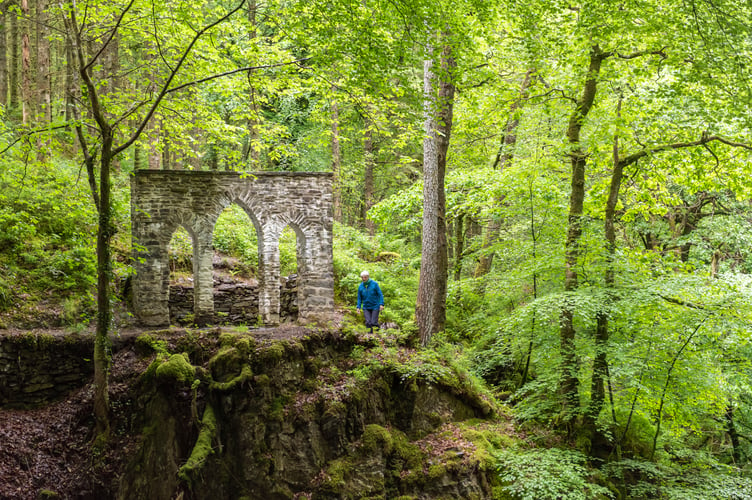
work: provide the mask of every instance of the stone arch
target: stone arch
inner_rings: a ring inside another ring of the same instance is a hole
[[[298,288],[299,316],[303,318],[333,312],[332,202],[330,173],[292,173],[288,172],[245,174],[230,172],[206,172],[139,170],[132,177],[132,220],[136,274],[134,281],[134,311],[139,322],[149,325],[169,324],[168,295],[169,270],[166,264],[166,246],[177,225],[182,225],[191,233],[194,241],[194,303],[196,320],[202,322],[210,320],[213,315],[212,264],[212,237],[218,217],[228,205],[235,203],[247,213],[256,230],[259,244],[259,311],[265,324],[279,323],[279,237],[285,226],[291,226],[297,235],[298,267],[301,282]]]

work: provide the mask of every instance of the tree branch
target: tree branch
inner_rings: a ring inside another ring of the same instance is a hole
[[[73,105],[72,110],[74,117],[76,121],[75,128],[80,146],[84,156],[84,163],[87,173],[87,178],[97,212],[100,212],[100,201],[97,186],[94,166],[96,158],[96,148],[93,146],[91,151],[89,151],[85,137],[82,128],[77,106]]]
[[[629,54],[624,54],[617,52],[614,54],[619,58],[625,60],[635,59],[641,57],[648,55],[657,55],[661,57],[661,59],[665,59],[668,57],[664,51],[669,47],[665,46],[660,49],[651,51],[649,50],[639,51]]]
[[[240,0],[240,2],[231,10],[213,22],[207,25],[197,32],[191,41],[181,55],[175,67],[171,70],[169,75],[151,107],[137,129],[126,142],[117,147],[113,148],[113,156],[115,156],[128,148],[137,140],[156,111],[162,100],[167,94],[172,82],[200,37],[217,25],[223,22],[241,9],[245,3],[245,0]]]
[[[135,0],[130,0],[119,16],[117,20],[115,25],[111,31],[108,38],[103,42],[102,46],[86,65],[82,67],[81,72],[88,72],[89,68],[94,64],[111,42],[115,36],[125,16],[130,9],[133,5]]]
[[[286,65],[297,64],[312,59],[312,57],[308,57],[287,62],[265,65],[244,67],[213,75],[176,86],[166,90],[166,93],[171,93],[196,84],[202,83],[241,72],[250,71],[260,69],[266,69],[284,66]]]
[[[703,310],[706,308],[704,305],[686,301],[672,297],[661,295],[657,295],[664,300],[670,303],[699,310]]]
[[[661,152],[699,146],[704,146],[711,142],[717,141],[732,147],[740,147],[752,151],[752,145],[733,141],[719,136],[709,136],[703,132],[703,136],[697,141],[670,143],[646,148],[638,152],[628,156],[620,160],[622,166],[625,167],[634,163],[646,156]]]

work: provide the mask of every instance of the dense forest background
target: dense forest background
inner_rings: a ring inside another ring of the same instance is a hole
[[[513,494],[530,498],[750,498],[752,464],[752,168],[751,5],[738,0],[639,1],[462,1],[424,0],[178,2],[2,0],[0,14],[0,326],[57,321],[79,331],[94,325],[101,340],[127,318],[112,316],[131,270],[129,175],[136,169],[333,171],[335,186],[335,267],[337,300],[352,313],[361,269],[380,282],[388,303],[381,320],[394,323],[428,351],[450,352],[488,385],[532,438],[497,456]],[[219,220],[214,246],[252,277],[258,260],[255,233],[248,217],[235,205]],[[175,273],[191,274],[191,236],[179,231],[171,244]],[[282,272],[295,273],[295,233],[289,230],[282,239]],[[98,343],[98,361],[106,364],[106,345]],[[98,413],[101,430],[106,431],[106,407]]]

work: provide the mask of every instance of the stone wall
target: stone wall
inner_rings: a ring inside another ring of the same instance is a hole
[[[217,218],[228,205],[235,203],[245,210],[254,225],[259,242],[259,275],[258,308],[264,324],[273,325],[280,322],[280,270],[278,240],[286,225],[294,230],[297,238],[298,304],[300,318],[330,313],[334,310],[332,239],[332,173],[265,172],[249,174],[229,172],[137,170],[132,179],[132,225],[136,274],[134,281],[134,312],[141,325],[169,325],[169,270],[167,248],[172,235],[179,226],[184,227],[193,239],[194,319],[199,324],[213,321],[215,313],[212,267],[213,254],[212,237]]]
[[[252,325],[258,323],[259,311],[259,288],[258,284],[238,282],[227,278],[215,278],[213,290],[214,296],[214,315],[212,320],[213,324],[241,324]],[[194,304],[193,287],[173,283],[170,287],[169,307],[171,324],[188,324],[193,322],[194,316]],[[297,276],[293,275],[284,279],[284,284],[280,285],[280,321],[296,321],[298,316],[297,297]]]
[[[88,379],[94,371],[91,359],[93,351],[93,336],[71,336],[61,337],[44,334],[39,335],[28,333],[22,335],[4,336],[0,337],[0,407],[15,407],[34,406],[63,397],[72,390],[81,387],[83,381]]]

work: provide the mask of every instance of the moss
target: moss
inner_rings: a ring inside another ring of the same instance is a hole
[[[448,468],[446,464],[442,463],[435,463],[437,464],[430,465],[426,473],[428,479],[432,481],[442,478],[447,472]]]
[[[165,354],[168,352],[167,347],[167,342],[163,340],[157,339],[155,336],[145,333],[136,338],[135,344],[136,352],[143,356],[149,355],[153,353],[161,353]]]
[[[252,378],[253,374],[250,366],[246,364],[242,368],[240,374],[226,382],[211,382],[210,389],[216,391],[226,392],[231,390],[238,386],[248,382]]]
[[[166,355],[157,355],[153,361],[149,365],[140,377],[139,382],[145,384],[150,384],[156,377],[156,372],[158,368],[166,359]]]
[[[256,376],[255,375],[254,380],[255,384],[261,387],[265,386],[269,386],[271,384],[271,380],[269,376],[265,374],[261,374]]]
[[[37,499],[41,500],[48,499],[55,499],[60,498],[60,495],[56,492],[50,490],[44,489],[43,489],[39,491],[37,495]]]
[[[187,354],[184,353],[180,354],[173,354],[166,362],[162,363],[157,366],[155,374],[158,380],[165,382],[174,383],[182,385],[190,385],[195,377],[196,370],[194,366],[190,364]]]
[[[503,425],[490,425],[486,422],[472,420],[460,425],[460,430],[463,438],[474,444],[475,448],[471,458],[478,463],[482,469],[489,470],[495,469],[497,465],[497,460],[494,455],[500,450],[514,447],[519,443],[514,438],[508,435],[508,431]]]
[[[286,351],[284,342],[275,342],[261,351],[260,356],[261,360],[269,362],[274,362],[279,361],[284,358]]]
[[[348,457],[344,457],[332,461],[326,469],[326,476],[322,485],[326,490],[335,491],[341,491],[345,485],[345,481],[349,474],[354,468],[353,464]]]
[[[269,406],[268,415],[268,419],[273,420],[280,421],[280,422],[284,420],[284,410],[286,406],[289,402],[290,398],[286,396],[280,396],[275,398]]]
[[[368,451],[372,451],[381,450],[384,455],[388,455],[393,451],[394,445],[393,439],[390,430],[379,425],[375,424],[370,424],[365,427],[362,437],[363,448]]]
[[[234,346],[238,335],[228,332],[224,332],[219,335],[218,342],[221,347],[230,347]]]
[[[213,379],[219,382],[226,382],[238,376],[242,371],[244,366],[248,366],[248,357],[244,355],[235,347],[224,347],[213,357],[209,360],[209,369],[212,375]]]
[[[209,457],[214,452],[212,445],[217,435],[217,423],[215,414],[211,405],[207,404],[202,417],[201,428],[195,445],[188,460],[179,470],[178,474],[179,478],[187,483],[190,487],[198,472],[203,466]]]

